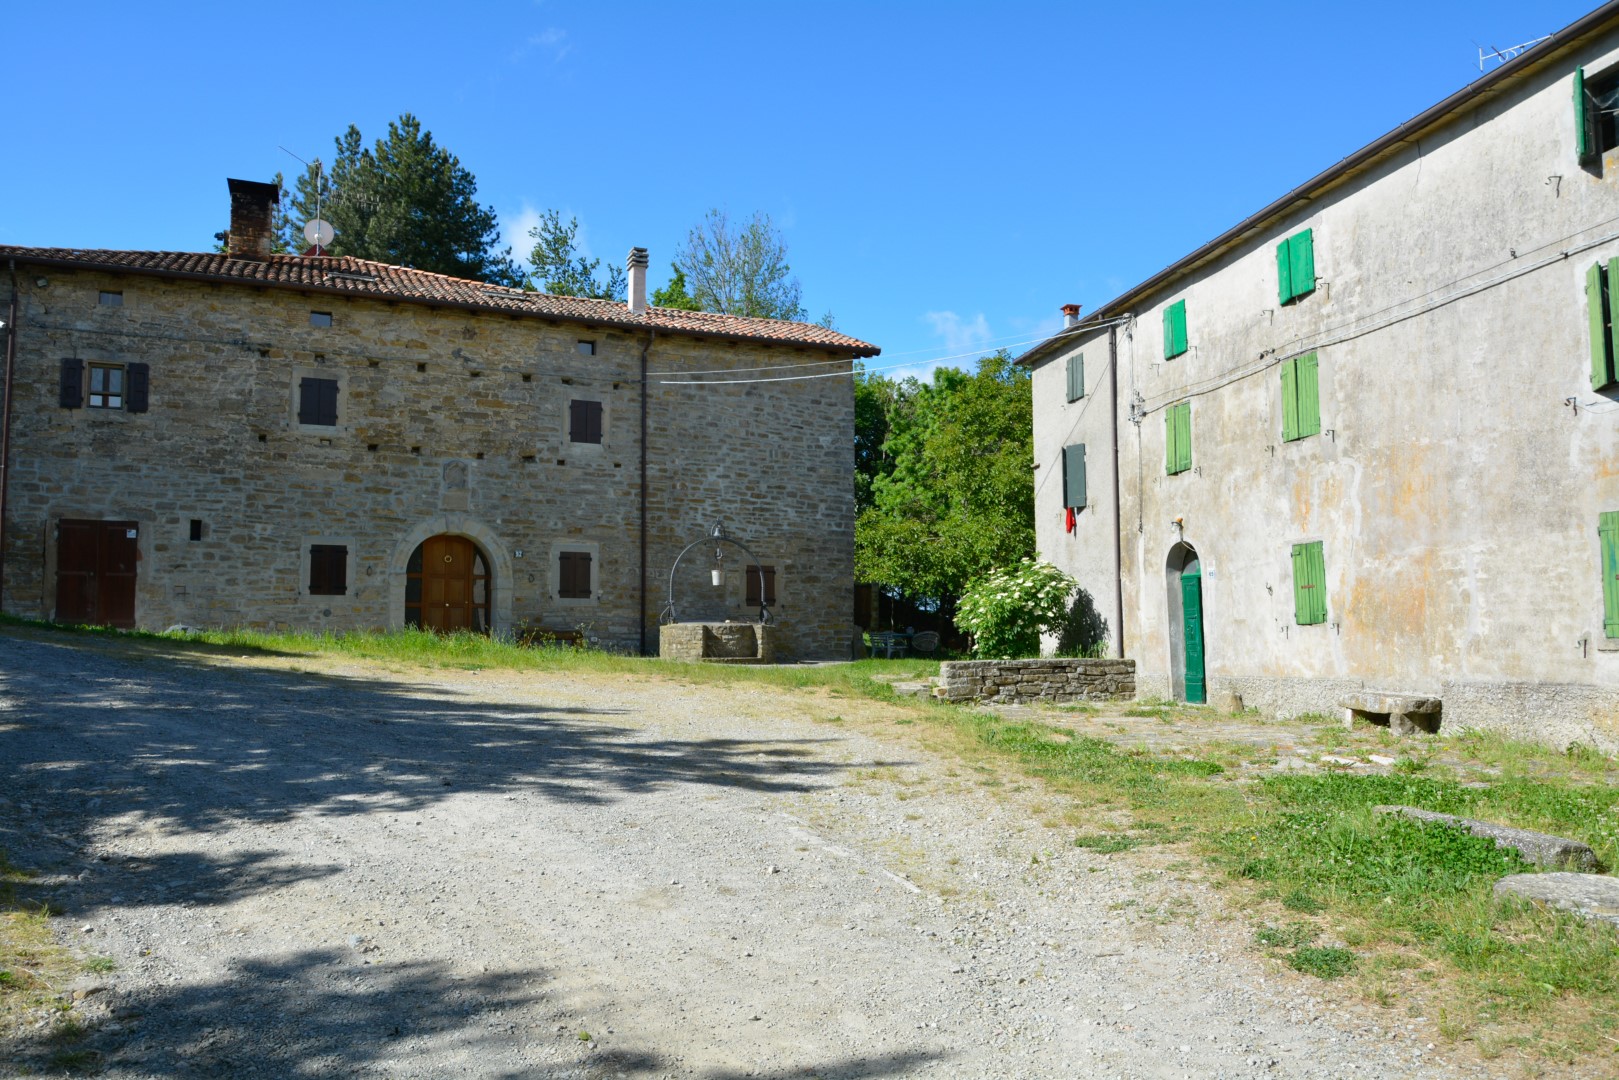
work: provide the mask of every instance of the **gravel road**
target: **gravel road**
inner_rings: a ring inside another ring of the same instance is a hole
[[[1365,1010],[1251,952],[1251,929],[1191,867],[1136,853],[1102,856],[1072,848],[1064,829],[1042,827],[1039,791],[984,787],[972,768],[933,753],[896,707],[815,693],[619,676],[407,671],[302,659],[252,660],[22,631],[0,631],[0,841],[63,911],[59,933],[81,954],[112,957],[117,970],[81,979],[78,1003],[104,1076],[431,1077],[1404,1077],[1472,1074],[1427,1046],[1432,1023]],[[19,1071],[50,1056],[42,1036],[26,1035],[6,1056]]]

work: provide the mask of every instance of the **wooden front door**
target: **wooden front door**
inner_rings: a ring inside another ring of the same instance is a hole
[[[474,544],[463,537],[441,534],[424,541],[412,558],[408,569],[406,620],[408,624],[441,632],[464,630],[487,632],[489,628],[489,576],[485,560]]]
[[[133,628],[135,624],[135,598],[138,534],[137,523],[130,521],[104,521],[65,519],[58,523],[55,621]]]
[[[1201,575],[1195,570],[1181,575],[1184,647],[1185,651],[1185,698],[1188,703],[1201,703],[1206,701],[1203,619],[1201,600]]]

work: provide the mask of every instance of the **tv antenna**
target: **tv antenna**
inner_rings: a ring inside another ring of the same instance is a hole
[[[279,148],[304,164],[307,170],[312,170],[315,174],[316,216],[304,226],[303,233],[306,240],[311,246],[303,255],[324,255],[326,246],[330,244],[335,235],[334,227],[321,217],[321,207],[323,188],[323,164],[318,157],[313,163],[306,161],[283,146]]]
[[[1539,38],[1503,49],[1478,47],[1478,65],[1481,72],[1485,71],[1487,63],[1504,64],[1532,47],[1550,39],[1552,35],[1546,35]]]

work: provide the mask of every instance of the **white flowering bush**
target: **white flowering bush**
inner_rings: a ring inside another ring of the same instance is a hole
[[[993,659],[1038,656],[1041,633],[1058,633],[1068,620],[1070,603],[1078,587],[1076,581],[1049,563],[1024,558],[1016,567],[994,571],[969,585],[958,604],[956,624],[974,636],[973,655]]]

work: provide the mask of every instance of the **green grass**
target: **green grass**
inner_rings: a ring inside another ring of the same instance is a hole
[[[1354,953],[1339,947],[1312,947],[1297,948],[1287,958],[1289,966],[1302,973],[1313,975],[1322,979],[1334,979],[1351,973],[1357,968],[1357,959]]]

